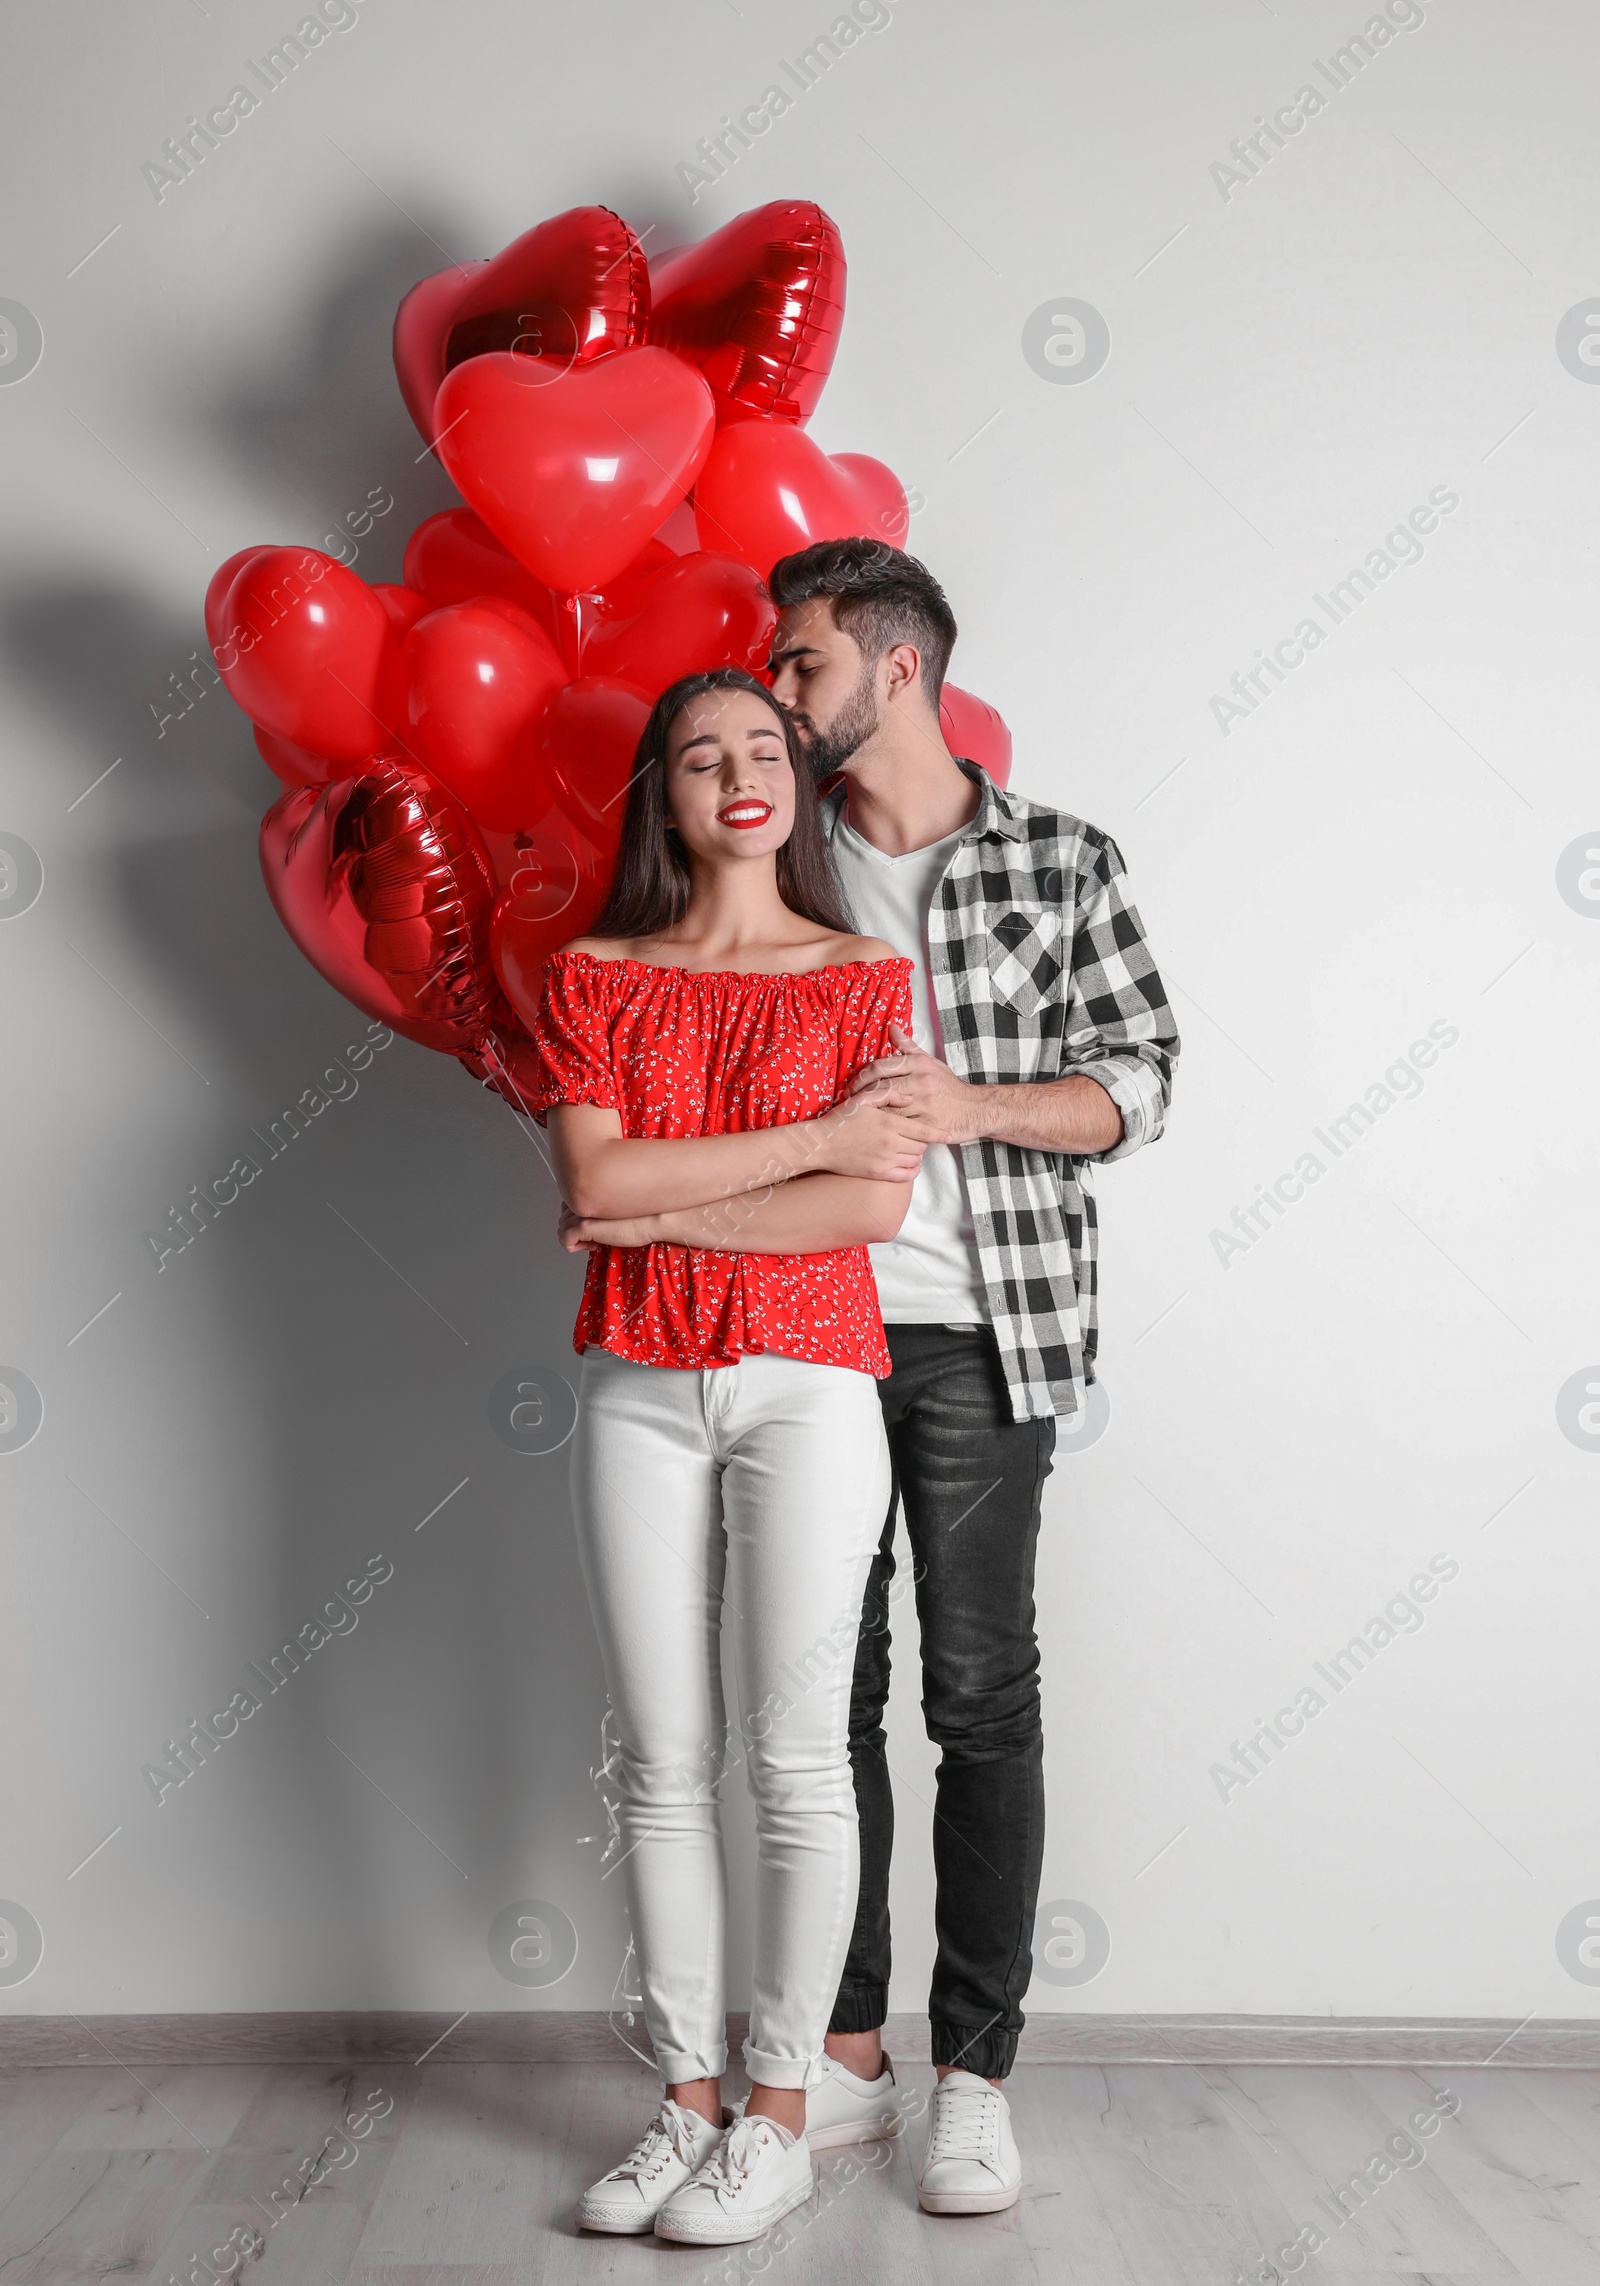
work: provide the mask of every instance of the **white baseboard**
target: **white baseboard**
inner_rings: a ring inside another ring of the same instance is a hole
[[[418,2062],[570,2063],[629,2060],[621,2028],[635,2047],[649,2051],[642,2023],[615,2029],[604,2012],[527,2011],[471,2013],[453,2025],[450,2014],[394,2011],[100,2016],[89,2018],[13,2015],[0,2018],[0,2069],[62,2064],[287,2063]],[[1021,2037],[1018,2064],[1394,2065],[1464,2068],[1600,2068],[1600,2020],[1557,2020],[1277,2017],[1046,2014],[1032,2017]],[[897,2062],[927,2062],[930,2038],[926,2017],[897,2014],[885,2026],[885,2046]],[[736,2056],[747,2026],[745,2017],[729,2015],[730,2045]]]

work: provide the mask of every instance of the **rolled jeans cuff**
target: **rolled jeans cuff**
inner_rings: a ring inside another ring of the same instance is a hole
[[[742,2050],[745,2066],[752,2084],[792,2090],[808,2090],[822,2081],[825,2056],[821,2051],[810,2059],[780,2056],[758,2049],[747,2039]]]
[[[728,2049],[725,2041],[706,2047],[698,2052],[675,2052],[656,2045],[656,2063],[667,2086],[686,2084],[701,2079],[720,2079],[727,2069]]]
[[[836,1999],[828,2029],[835,2034],[863,2033],[881,2028],[886,2023],[888,1991],[886,1984],[861,1984],[841,1987]]]
[[[931,2022],[931,2060],[935,2066],[953,2067],[990,2079],[1006,2078],[1015,2064],[1019,2034],[1002,2026],[971,2027],[936,2018]]]

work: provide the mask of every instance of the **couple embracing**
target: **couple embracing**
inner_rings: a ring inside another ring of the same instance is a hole
[[[685,678],[656,705],[636,757],[610,899],[594,930],[549,963],[536,1035],[568,1248],[590,1255],[575,1344],[584,1359],[571,1471],[580,1550],[618,1733],[617,1782],[644,2009],[665,2091],[635,2150],[580,2199],[581,2228],[718,2246],[757,2238],[813,2193],[813,2151],[893,2133],[902,2118],[881,2040],[890,1979],[889,1877],[894,1809],[884,1732],[896,1511],[904,1513],[921,1635],[925,1721],[940,1754],[933,1833],[938,1947],[930,2000],[935,2088],[916,2190],[930,2214],[993,2212],[1018,2199],[1023,2176],[1003,2090],[1022,2026],[1045,1827],[1033,1562],[1057,1419],[1080,1411],[1096,1342],[1093,1161],[1122,1157],[1161,1134],[1178,1040],[1113,841],[1083,822],[1001,790],[945,746],[937,702],[957,627],[941,587],[915,559],[870,540],[838,540],[783,559],[769,582],[779,613],[770,686],[732,669]],[[727,1731],[720,1672],[728,1637],[759,1837],[746,2103],[723,2107],[725,1876],[717,1797]]]

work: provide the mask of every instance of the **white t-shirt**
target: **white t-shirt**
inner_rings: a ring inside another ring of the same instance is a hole
[[[959,1146],[933,1145],[925,1153],[902,1230],[896,1238],[870,1247],[883,1316],[886,1323],[988,1323],[989,1317]],[[932,899],[965,829],[927,846],[898,856],[885,855],[850,827],[841,809],[832,833],[832,853],[860,932],[881,938],[912,959],[913,1038],[922,1049],[943,1059],[943,1036],[931,989],[927,923]]]

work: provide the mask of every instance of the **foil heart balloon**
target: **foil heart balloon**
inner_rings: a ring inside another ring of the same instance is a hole
[[[811,202],[778,201],[737,217],[700,244],[661,257],[652,265],[649,338],[699,368],[715,393],[718,423],[765,420],[802,424],[815,408],[832,366],[844,312],[846,268],[839,231],[822,209]]]
[[[502,995],[498,995],[490,1034],[477,1052],[462,1052],[458,1060],[475,1078],[499,1094],[515,1111],[528,1115],[541,1081],[542,1065],[537,1048]]]
[[[236,574],[225,603],[230,632],[214,653],[232,697],[260,728],[340,764],[364,760],[390,743],[387,725],[393,714],[398,646],[394,623],[383,601],[357,575],[318,550],[268,547],[251,557]]]
[[[535,578],[565,594],[599,587],[623,571],[694,483],[710,448],[715,420],[710,390],[700,376],[663,349],[645,348],[573,368],[542,386],[527,385],[528,360],[506,351],[482,354],[448,372],[436,398],[440,456],[459,490],[495,536]]]
[[[766,667],[775,615],[758,573],[735,557],[699,551],[679,556],[639,577],[631,573],[605,593],[582,656],[585,673],[624,679],[654,697],[683,674],[729,664],[757,673]]]
[[[703,547],[737,555],[764,579],[778,558],[824,540],[861,535],[902,547],[909,528],[909,511],[903,489],[885,465],[861,455],[828,456],[798,428],[743,423],[720,430],[695,489],[695,513]]]
[[[383,758],[359,776],[288,792],[265,814],[260,841],[262,872],[274,907],[295,944],[324,978],[365,1013],[427,1046],[451,1052],[474,1048],[486,1036],[496,997],[486,947],[494,886],[483,845],[461,806],[430,776]]]
[[[422,281],[403,299],[395,320],[393,350],[397,377],[409,412],[425,440],[434,442],[434,399],[447,370],[477,355],[510,350],[536,361],[546,377],[644,343],[649,307],[649,276],[639,241],[623,219],[604,207],[581,207],[556,216],[523,234],[490,260],[447,269]]]

